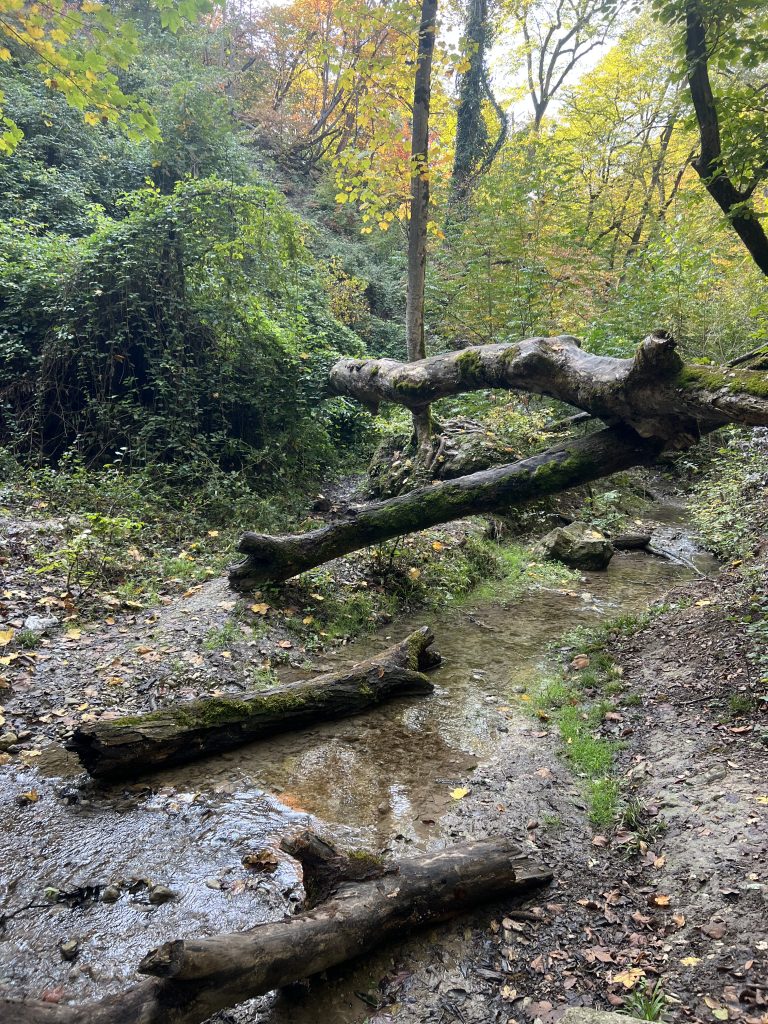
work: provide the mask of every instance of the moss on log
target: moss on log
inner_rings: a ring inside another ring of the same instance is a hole
[[[617,427],[566,441],[547,452],[513,464],[486,470],[453,480],[414,490],[391,500],[372,504],[358,510],[352,518],[307,533],[288,536],[269,536],[246,532],[237,547],[246,557],[245,561],[231,568],[229,577],[232,588],[245,591],[269,581],[278,582],[352,551],[402,535],[469,515],[501,510],[576,486],[633,466],[653,462],[665,444],[658,439],[643,439],[630,429]]]
[[[515,343],[476,346],[406,364],[391,359],[339,360],[330,371],[330,386],[334,392],[350,396],[375,409],[381,402],[394,402],[414,411],[437,399],[473,390],[495,388],[518,390],[555,398],[603,420],[607,424],[626,423],[643,436],[671,440],[686,432],[696,439],[701,424],[723,425],[731,422],[753,425],[768,425],[768,374],[759,371],[684,362],[677,353],[674,340],[662,331],[645,338],[632,359],[601,356],[583,351],[579,339],[566,335],[548,338],[533,338]]]
[[[439,663],[439,655],[429,649],[435,636],[426,625],[375,657],[339,672],[323,674],[309,680],[233,697],[213,697],[175,705],[151,713],[80,725],[67,745],[93,777],[106,781],[129,777],[214,754],[248,742],[329,719],[351,716],[397,696],[430,694],[434,688],[422,671]]]

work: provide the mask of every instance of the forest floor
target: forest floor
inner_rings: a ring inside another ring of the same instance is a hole
[[[672,606],[635,633],[614,633],[604,646],[624,687],[615,710],[607,711],[598,729],[622,744],[616,768],[625,813],[617,828],[592,828],[581,782],[548,715],[514,715],[494,737],[493,756],[443,762],[453,785],[467,779],[467,796],[420,812],[430,843],[508,834],[556,875],[551,886],[522,905],[490,907],[283,994],[272,1007],[263,1001],[220,1020],[302,1024],[323,1016],[334,1024],[537,1022],[553,1024],[571,1004],[651,1012],[636,996],[658,980],[667,1020],[768,1022],[768,782],[764,768],[768,735],[766,705],[747,657],[755,648],[743,626],[743,599],[736,576],[728,570],[716,578],[689,581],[672,594]],[[319,671],[327,661],[275,618],[265,625],[259,598],[237,599],[220,580],[173,586],[151,607],[107,596],[85,622],[59,587],[30,572],[31,552],[51,530],[52,519],[8,515],[4,520],[2,629],[15,633],[2,652],[5,730],[16,735],[3,759],[2,812],[6,828],[0,980],[11,991],[67,1001],[118,989],[132,977],[135,954],[115,964],[115,929],[125,928],[146,947],[183,933],[238,930],[289,911],[298,900],[296,870],[283,861],[271,878],[251,878],[239,868],[240,855],[307,818],[276,785],[273,798],[241,784],[237,759],[226,757],[188,777],[129,787],[108,801],[97,793],[71,785],[78,767],[62,755],[60,741],[77,722],[268,681],[276,659],[289,671]],[[133,902],[112,910],[98,900],[116,860],[134,862]],[[146,905],[147,882],[170,882],[169,863],[186,878],[178,900],[159,908]],[[17,643],[28,615],[53,612],[60,621],[43,640]],[[366,723],[352,722],[317,735],[353,750]],[[61,943],[77,932],[83,951],[74,965],[61,957]],[[29,847],[18,874],[9,867],[9,854],[26,833]],[[490,649],[502,639],[481,619],[477,630]],[[47,883],[57,894],[52,907],[34,910]],[[580,603],[591,595],[560,589],[556,600]],[[398,834],[388,847],[400,855],[414,839]],[[432,757],[441,736],[424,735],[425,756]],[[92,852],[90,867],[78,859],[78,848]],[[377,816],[375,793],[362,813]],[[400,736],[384,738],[396,757]],[[385,814],[378,832],[396,831]],[[349,842],[363,833],[350,821]]]
[[[744,707],[733,695],[755,694],[748,657],[752,651],[741,620],[744,611],[733,576],[727,574],[680,588],[681,603],[632,635],[615,636],[604,648],[621,670],[627,694],[639,694],[642,702],[625,701],[616,727],[624,745],[618,766],[628,812],[616,829],[594,831],[588,824],[573,775],[545,727],[537,732],[539,753],[533,758],[519,728],[499,759],[473,782],[470,793],[443,820],[444,833],[453,839],[511,833],[530,857],[554,869],[553,885],[532,897],[440,928],[381,959],[389,968],[367,994],[380,1006],[369,1022],[555,1023],[570,1005],[614,1009],[650,1019],[706,1022],[727,1020],[764,1024],[768,1021],[768,783],[765,769],[768,726],[764,697]],[[306,1015],[279,1019],[309,1021],[308,1008],[336,1009],[374,973],[341,969],[324,986],[314,985],[298,1000]],[[339,1021],[358,1020],[353,1014],[328,1018]],[[664,995],[653,1008],[652,994]]]

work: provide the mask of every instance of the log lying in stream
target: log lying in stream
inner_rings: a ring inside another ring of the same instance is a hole
[[[353,715],[396,696],[430,694],[434,688],[422,671],[439,664],[440,656],[429,648],[435,637],[426,625],[375,657],[346,669],[255,693],[202,699],[180,704],[146,714],[81,725],[67,744],[91,775],[103,781],[126,778],[212,754],[258,739],[325,720]]]
[[[1,1024],[200,1024],[218,1011],[312,975],[366,953],[388,939],[475,908],[480,902],[522,893],[551,881],[551,873],[531,863],[510,839],[490,839],[466,843],[387,866],[371,880],[343,883],[329,900],[284,921],[260,925],[244,933],[166,943],[143,958],[139,970],[155,977],[120,994],[79,1007],[0,998]]]

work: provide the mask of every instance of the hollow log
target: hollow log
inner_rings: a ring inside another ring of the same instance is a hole
[[[618,427],[599,431],[585,437],[568,439],[549,451],[510,465],[498,467],[415,490],[390,500],[371,504],[358,510],[354,517],[304,534],[275,536],[245,533],[240,540],[238,550],[247,556],[244,562],[230,568],[229,579],[233,589],[246,591],[267,582],[278,582],[352,551],[399,536],[470,515],[503,510],[634,466],[653,462],[664,447],[664,441],[642,438],[629,428]]]
[[[394,402],[415,411],[438,399],[470,391],[494,388],[525,391],[557,399],[609,424],[626,423],[642,436],[672,439],[687,431],[696,440],[701,422],[717,426],[732,422],[748,425],[768,425],[768,380],[762,372],[682,362],[672,338],[661,331],[643,340],[633,359],[599,356],[581,350],[579,339],[566,335],[548,338],[533,338],[514,343],[475,346],[409,363],[388,359],[342,359],[330,369],[330,386],[335,393],[353,397],[375,411],[382,402]]]
[[[310,725],[322,720],[346,717],[398,696],[430,694],[434,688],[422,671],[439,663],[439,655],[429,649],[435,636],[426,625],[375,657],[341,671],[319,675],[311,679],[243,695],[206,698],[176,705],[146,714],[80,725],[66,747],[75,752],[88,772],[97,779],[108,781],[129,777],[214,754],[254,740]]]
[[[312,975],[366,953],[384,941],[475,908],[480,902],[520,894],[551,881],[551,873],[531,863],[509,839],[491,839],[465,843],[400,862],[372,880],[343,883],[329,901],[283,921],[259,925],[246,933],[172,942],[151,951],[142,961],[139,970],[154,977],[119,994],[80,1007],[0,998],[1,1024],[200,1024],[218,1011]]]

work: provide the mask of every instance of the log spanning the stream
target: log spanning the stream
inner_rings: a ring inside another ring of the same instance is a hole
[[[366,953],[384,941],[476,908],[480,903],[523,894],[550,881],[552,873],[530,862],[510,839],[496,838],[465,843],[369,871],[369,880],[342,882],[327,901],[280,922],[261,924],[247,932],[167,943],[145,955],[138,970],[154,977],[119,994],[80,1007],[0,998],[1,1024],[201,1024],[218,1011],[312,975]]]
[[[430,694],[435,688],[422,672],[439,664],[440,656],[430,648],[435,636],[426,625],[377,656],[346,669],[299,682],[235,696],[215,697],[180,703],[151,713],[80,725],[67,745],[93,777],[107,781],[130,777],[224,751],[251,741],[325,720],[350,716],[398,696]]]
[[[330,386],[335,393],[352,397],[374,410],[383,402],[397,403],[415,412],[438,399],[470,391],[497,388],[539,394],[561,401],[609,424],[628,424],[642,436],[675,439],[686,429],[697,436],[697,424],[703,422],[718,426],[733,422],[754,426],[768,424],[768,379],[763,372],[684,362],[677,353],[674,340],[664,332],[656,332],[642,341],[633,358],[617,358],[597,355],[584,351],[578,338],[566,335],[548,338],[537,337],[514,343],[475,346],[409,363],[388,359],[342,359],[330,369]]]
[[[245,591],[267,582],[278,582],[355,550],[468,515],[505,510],[638,465],[652,463],[665,448],[684,448],[696,443],[703,434],[729,423],[768,426],[768,375],[761,372],[683,363],[670,336],[657,332],[644,340],[631,360],[599,356],[582,351],[578,340],[569,336],[529,339],[516,344],[478,346],[405,364],[390,360],[341,360],[331,370],[330,387],[337,393],[352,396],[374,409],[383,401],[397,402],[416,412],[441,397],[478,389],[505,388],[543,394],[571,405],[606,423],[608,428],[581,438],[565,438],[559,445],[540,455],[424,488],[360,509],[351,519],[300,535],[274,537],[247,532],[237,546],[246,559],[229,569],[231,587]]]
[[[546,452],[513,464],[481,471],[467,476],[417,489],[390,500],[371,504],[360,509],[350,518],[303,534],[276,536],[244,533],[237,549],[247,557],[229,570],[230,585],[236,590],[247,591],[267,582],[278,582],[355,550],[396,537],[470,515],[502,510],[638,465],[652,463],[664,447],[663,441],[642,438],[630,429],[617,427],[566,441]]]

